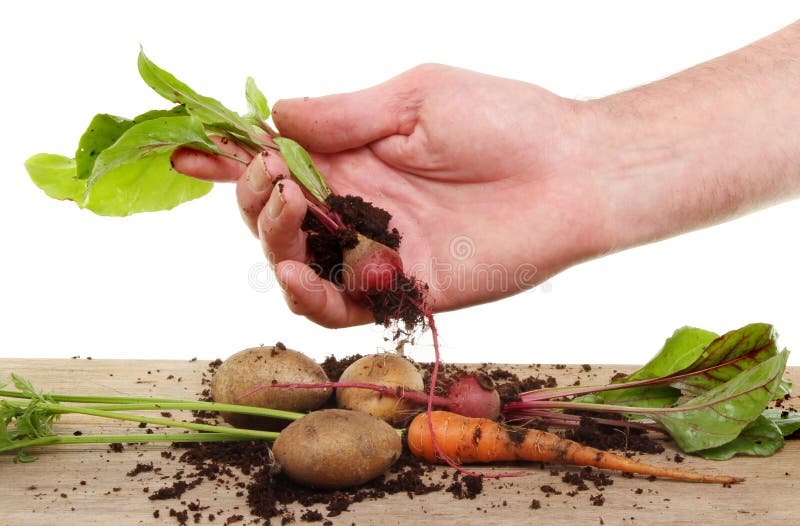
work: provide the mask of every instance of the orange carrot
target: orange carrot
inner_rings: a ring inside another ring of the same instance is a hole
[[[743,478],[727,476],[704,475],[677,469],[666,468],[641,463],[616,454],[589,447],[544,431],[507,426],[488,419],[466,417],[445,411],[433,411],[430,415],[436,441],[443,453],[458,463],[489,463],[497,461],[524,461],[571,464],[687,481],[729,484],[743,482]],[[428,414],[421,413],[414,418],[408,430],[408,446],[413,454],[430,462],[443,462],[435,450],[428,421]]]

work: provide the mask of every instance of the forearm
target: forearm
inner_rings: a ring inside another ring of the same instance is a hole
[[[590,121],[584,132],[581,165],[599,189],[603,221],[601,233],[607,252],[667,237],[686,231],[716,223],[776,202],[800,195],[800,22],[742,49],[649,85],[587,103],[582,109]]]

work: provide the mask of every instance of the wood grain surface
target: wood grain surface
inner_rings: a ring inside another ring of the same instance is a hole
[[[769,458],[740,457],[726,462],[707,461],[689,456],[679,465],[674,462],[675,447],[667,440],[664,455],[637,455],[638,459],[661,465],[747,477],[746,483],[730,487],[613,476],[613,484],[602,489],[603,506],[593,505],[589,498],[602,492],[592,487],[571,497],[565,494],[573,487],[539,466],[530,466],[528,475],[512,479],[486,480],[483,493],[473,500],[457,500],[448,492],[438,492],[410,499],[405,493],[353,504],[348,511],[329,519],[333,525],[466,524],[536,524],[551,525],[600,524],[658,525],[703,524],[800,524],[800,483],[800,441],[788,441],[782,451]],[[38,462],[13,464],[13,455],[0,455],[0,525],[106,525],[179,524],[169,509],[183,510],[192,502],[209,507],[201,511],[197,523],[190,512],[187,524],[266,524],[264,520],[251,515],[241,488],[234,483],[204,482],[175,500],[152,501],[147,497],[157,489],[175,481],[172,477],[182,468],[178,460],[161,458],[170,445],[125,445],[123,452],[112,452],[106,445],[60,446],[31,451],[39,456]],[[13,371],[29,379],[44,392],[130,396],[151,396],[195,399],[200,393],[208,362],[114,360],[0,359],[0,374],[4,380]],[[522,376],[555,376],[562,386],[580,380],[584,383],[605,383],[616,371],[631,372],[634,366],[592,366],[589,372],[578,366],[525,366],[502,366]],[[58,422],[61,433],[105,433],[142,432],[132,425],[69,415]],[[136,464],[153,462],[160,470],[127,476]],[[548,497],[540,488],[548,484],[562,493]],[[306,507],[294,505],[296,524],[306,524],[299,519]],[[797,384],[799,369],[791,367],[786,375]],[[431,478],[440,479],[443,468],[437,468]],[[541,508],[531,509],[533,499],[540,501]],[[249,477],[241,475],[238,481],[246,484]],[[271,524],[281,524],[280,517]]]

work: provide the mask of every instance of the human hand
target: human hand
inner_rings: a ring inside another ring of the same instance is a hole
[[[319,98],[278,101],[273,117],[281,132],[311,149],[322,172],[340,194],[354,193],[391,212],[404,240],[400,250],[407,272],[430,284],[430,304],[434,310],[452,309],[498,299],[531,286],[581,260],[661,239],[724,220],[800,194],[800,149],[793,132],[800,109],[793,88],[800,73],[795,57],[800,56],[800,21],[749,46],[657,82],[588,102],[563,99],[532,85],[441,66],[425,65],[361,92]],[[270,175],[289,174],[277,154],[258,159],[245,171],[239,162],[181,149],[173,158],[175,168],[186,174],[213,180],[238,180],[238,198],[246,221],[261,240],[294,311],[326,326],[340,327],[369,321],[371,315],[330,283],[318,278],[306,264],[305,236],[299,227],[307,209],[298,186],[287,179],[282,194],[272,189]],[[222,145],[244,159],[248,154]]]
[[[429,303],[436,312],[495,300],[529,288],[561,270],[602,250],[595,232],[598,225],[596,182],[582,174],[574,161],[584,117],[579,102],[561,98],[533,85],[439,65],[422,65],[380,85],[355,93],[278,101],[272,116],[282,135],[293,138],[310,150],[320,171],[339,195],[356,194],[393,214],[393,225],[404,235],[400,250],[406,272],[429,284]],[[298,185],[284,179],[281,192],[272,189],[271,178],[289,173],[276,153],[256,158],[244,173],[236,162],[181,150],[173,159],[176,169],[193,176],[216,179],[238,179],[237,196],[246,222],[260,239],[286,293],[290,309],[328,327],[340,327],[371,321],[370,313],[331,283],[316,277],[308,264],[304,233],[299,229],[307,207]]]

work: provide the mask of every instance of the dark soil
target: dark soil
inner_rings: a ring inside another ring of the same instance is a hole
[[[446,491],[452,494],[457,499],[474,499],[483,491],[483,481],[482,477],[471,475],[460,476],[460,473],[455,472],[453,478],[453,482],[448,486]]]
[[[327,376],[332,381],[338,381],[345,369],[351,365],[351,364],[364,356],[360,354],[356,354],[342,359],[338,359],[334,356],[330,355],[320,364]]]
[[[402,322],[393,336],[393,340],[398,340],[401,336],[413,334],[415,330],[425,325],[425,314],[422,308],[424,304],[428,289],[428,285],[414,278],[403,275],[397,275],[395,285],[389,290],[372,293],[367,295],[362,302],[372,313],[377,324],[388,326],[394,321]]]
[[[370,499],[379,499],[391,494],[404,493],[411,498],[444,489],[444,484],[433,480],[431,474],[433,467],[405,452],[387,474],[356,488],[332,491],[317,490],[298,485],[273,470],[268,446],[262,442],[173,444],[185,450],[180,457],[182,468],[171,478],[178,479],[150,494],[150,500],[181,499],[187,491],[203,483],[213,483],[221,486],[239,488],[253,515],[265,519],[279,518],[282,524],[295,522],[294,514],[289,508],[290,504],[299,504],[306,509],[299,518],[306,522],[323,521],[327,518],[336,516],[349,509],[352,504]],[[482,480],[469,480],[465,477],[464,483],[460,483],[459,498],[474,498],[482,487]],[[189,513],[207,508],[197,503],[189,503],[187,509],[169,513],[183,524]],[[248,483],[241,480],[240,474],[247,476]]]
[[[343,251],[356,245],[356,232],[397,251],[400,245],[401,236],[397,229],[388,227],[392,215],[357,196],[342,196],[331,194],[325,202],[330,211],[338,215],[342,222],[348,229],[331,233],[311,212],[307,213],[301,227],[307,234],[307,247],[311,260],[310,267],[321,277],[339,285],[342,285]],[[396,334],[395,340],[403,334],[409,334],[424,326],[424,316],[423,307],[428,286],[414,278],[400,274],[389,290],[367,295],[362,301],[363,305],[373,313],[375,322],[388,327],[394,322],[403,328]]]
[[[623,428],[597,424],[589,417],[583,417],[578,428],[569,430],[565,433],[565,437],[582,444],[604,450],[622,450],[628,452],[636,452],[652,454],[664,453],[664,446],[650,438],[646,433],[639,429]]]
[[[326,201],[330,210],[339,214],[343,223],[354,230],[334,234],[328,231],[316,217],[309,212],[304,219],[302,229],[308,233],[307,246],[313,262],[311,266],[319,276],[341,285],[341,274],[343,259],[342,248],[352,248],[355,243],[354,231],[381,243],[395,250],[399,248],[401,237],[396,229],[389,229],[390,214],[357,196],[340,196],[331,194]]]
[[[361,197],[348,195],[343,197],[331,194],[325,202],[332,211],[338,213],[344,223],[360,233],[393,249],[398,250],[402,237],[396,228],[389,229],[389,223],[392,217],[390,213],[365,201]]]
[[[391,470],[387,476],[383,476],[365,485],[348,490],[324,491],[311,489],[295,484],[281,475],[272,473],[268,470],[262,470],[257,473],[247,488],[247,501],[253,514],[266,518],[284,516],[289,512],[287,505],[296,502],[305,507],[319,505],[324,507],[326,517],[334,517],[349,509],[352,504],[365,500],[382,498],[390,494],[404,493],[411,497],[442,490],[443,484],[432,481],[429,474],[432,468],[408,454],[404,454]],[[323,512],[319,511],[312,517],[322,519]]]

